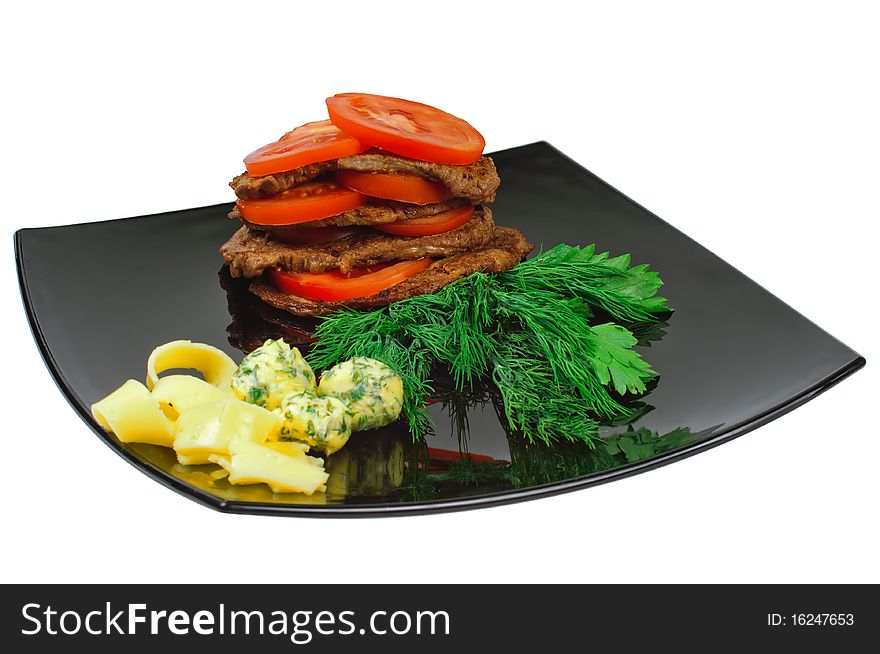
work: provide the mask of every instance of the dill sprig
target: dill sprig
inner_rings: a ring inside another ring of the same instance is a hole
[[[504,416],[510,431],[520,431],[531,441],[537,440],[546,443],[559,439],[583,441],[591,445],[598,428],[598,422],[591,417],[592,401],[578,395],[554,377],[552,370],[547,361],[534,354],[534,347],[528,334],[514,332],[498,343],[492,373],[492,380],[496,386],[504,408]]]
[[[558,439],[590,443],[597,433],[598,419],[610,419],[628,412],[616,396],[645,393],[646,382],[657,375],[633,348],[638,341],[628,329],[615,323],[591,324],[594,306],[622,321],[656,322],[659,314],[670,311],[664,298],[655,295],[663,282],[646,265],[630,266],[630,255],[610,258],[608,253],[595,254],[595,245],[583,248],[560,245],[499,275],[475,273],[441,289],[438,293],[416,296],[372,312],[341,311],[321,320],[315,333],[317,343],[309,357],[316,368],[323,368],[355,356],[367,356],[387,363],[403,378],[405,395],[403,411],[414,439],[422,436],[431,428],[424,401],[432,393],[431,378],[435,364],[448,365],[456,390],[466,390],[478,379],[489,376],[498,388],[510,430],[521,431],[527,440],[548,443]]]

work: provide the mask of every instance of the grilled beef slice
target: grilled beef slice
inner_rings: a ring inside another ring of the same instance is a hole
[[[382,204],[375,203],[362,206],[355,209],[323,219],[295,225],[284,226],[262,225],[251,223],[235,208],[227,215],[231,218],[240,220],[253,230],[260,231],[295,230],[301,228],[339,227],[381,224],[423,217],[429,217],[457,207],[473,205],[471,201],[457,198],[453,198],[439,203],[423,205],[416,205],[385,200],[381,200]]]
[[[517,228],[495,227],[491,239],[480,248],[439,259],[427,269],[400,283],[372,296],[344,301],[317,301],[286,294],[261,280],[254,281],[250,286],[250,291],[268,304],[298,316],[322,316],[344,308],[369,310],[385,306],[414,296],[435,293],[448,284],[475,272],[499,273],[510,269],[522,260],[533,248]]]
[[[444,184],[454,197],[460,197],[480,202],[496,192],[500,182],[493,160],[485,156],[470,165],[454,165],[425,162],[386,153],[369,152],[339,159],[336,166],[340,169],[367,172],[394,173],[406,173],[418,175]]]
[[[492,158],[485,156],[470,165],[454,165],[425,162],[377,151],[371,152],[345,157],[338,160],[312,164],[290,171],[259,177],[252,177],[246,172],[234,178],[230,185],[240,199],[265,197],[281,192],[337,168],[364,172],[403,173],[415,174],[444,184],[454,196],[478,202],[487,202],[501,184]]]
[[[293,170],[260,177],[252,177],[246,172],[235,177],[229,184],[239,198],[253,198],[266,197],[280,192],[302,183],[312,180],[322,174],[336,169],[335,161],[328,161],[310,164]]]
[[[290,244],[274,240],[268,235],[243,226],[220,249],[233,277],[258,277],[271,268],[292,272],[318,272],[337,270],[347,273],[354,267],[372,265],[380,262],[410,260],[426,257],[446,257],[482,247],[493,237],[495,226],[490,209],[478,205],[467,223],[448,232],[424,237],[405,237],[373,232],[353,235],[327,244]]]

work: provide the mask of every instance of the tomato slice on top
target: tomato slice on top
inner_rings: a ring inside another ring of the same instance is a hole
[[[270,197],[238,200],[237,205],[240,212],[249,222],[262,225],[292,225],[326,218],[357,208],[365,202],[365,196],[334,182],[320,180],[305,183]]]
[[[472,206],[457,207],[441,213],[431,216],[384,224],[374,225],[375,229],[383,232],[401,236],[426,236],[443,233],[457,228],[467,223],[474,211]]]
[[[451,197],[450,191],[441,183],[425,179],[418,175],[402,173],[379,173],[344,170],[338,170],[336,174],[337,181],[350,188],[372,197],[422,205],[440,202]]]
[[[292,273],[276,270],[270,271],[270,280],[282,292],[309,299],[325,301],[339,301],[371,296],[398,284],[426,269],[433,263],[431,259],[425,258],[417,260],[359,268],[346,275],[338,271],[315,273]]]
[[[287,133],[277,141],[266,145],[245,156],[244,162],[249,175],[256,177],[292,170],[309,164],[331,160],[360,153],[366,150],[369,146],[344,133],[329,120],[323,120],[304,124]]]
[[[485,146],[485,140],[477,130],[464,120],[431,106],[402,99],[362,93],[342,93],[326,99],[330,120],[341,130],[362,142],[410,158],[439,163],[458,165],[470,164],[479,159]]]

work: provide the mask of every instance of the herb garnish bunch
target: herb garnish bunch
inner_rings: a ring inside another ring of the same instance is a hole
[[[530,441],[551,442],[558,439],[591,443],[600,421],[618,417],[629,412],[621,402],[622,396],[642,394],[656,373],[633,347],[637,340],[627,328],[612,322],[597,323],[594,311],[599,310],[622,322],[651,322],[670,310],[664,298],[656,295],[663,281],[645,265],[631,266],[629,254],[612,258],[606,253],[596,253],[596,246],[580,247],[560,245],[501,274],[476,273],[448,285],[435,294],[416,296],[372,312],[342,311],[322,319],[315,333],[317,342],[310,357],[313,367],[324,368],[359,355],[374,358],[391,366],[403,378],[405,395],[403,412],[414,438],[420,438],[431,428],[424,402],[432,392],[431,375],[437,363],[449,366],[456,389],[467,390],[476,380],[489,377],[498,389],[510,430],[520,431]]]

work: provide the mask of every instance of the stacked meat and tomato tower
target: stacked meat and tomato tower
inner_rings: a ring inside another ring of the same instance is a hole
[[[484,139],[469,123],[438,109],[410,101],[368,94],[346,93],[327,98],[330,120],[307,123],[245,157],[246,171],[230,183],[239,200],[230,215],[244,224],[220,250],[233,276],[251,279],[250,290],[266,303],[301,316],[323,315],[343,307],[366,309],[380,307],[419,294],[432,293],[455,280],[477,271],[500,272],[515,266],[532,248],[519,230],[495,226],[488,204],[493,201],[500,182],[491,158],[483,156]]]

